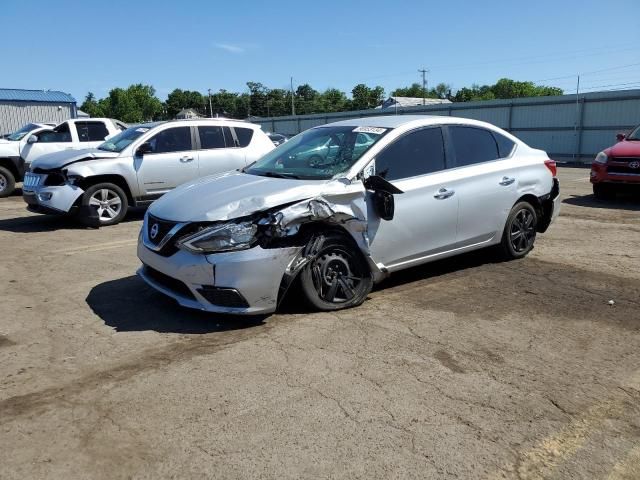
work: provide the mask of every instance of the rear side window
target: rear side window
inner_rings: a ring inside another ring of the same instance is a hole
[[[496,132],[492,132],[498,146],[499,154],[500,158],[505,158],[509,156],[512,152],[515,146],[514,142],[506,137]]]
[[[450,136],[456,158],[456,163],[457,167],[466,166],[493,160],[500,158],[496,141],[491,132],[481,128],[461,126],[450,126],[449,129]]]
[[[103,122],[77,122],[75,123],[80,143],[81,142],[88,142],[103,141],[108,134],[107,128]]]
[[[198,130],[200,139],[200,143],[201,149],[210,149],[225,148],[226,146],[223,128],[219,126],[198,126]],[[232,139],[229,137],[229,143],[232,144]]]
[[[441,127],[422,129],[405,135],[396,140],[376,157],[376,174],[388,180],[396,180],[436,172],[445,169],[445,156],[443,139]]]
[[[190,127],[177,127],[164,130],[160,132],[149,140],[149,143],[151,147],[151,153],[165,153],[192,150],[191,137],[191,132]]]
[[[249,145],[251,141],[253,134],[253,129],[234,127],[235,132],[239,143],[238,147],[245,147]]]

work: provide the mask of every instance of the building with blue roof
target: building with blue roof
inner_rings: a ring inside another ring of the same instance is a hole
[[[49,90],[33,90],[0,88],[0,136],[17,130],[27,123],[42,123],[47,122],[60,123],[68,119],[77,117],[77,103],[74,97],[64,92]]]

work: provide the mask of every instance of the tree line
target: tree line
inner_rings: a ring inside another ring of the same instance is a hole
[[[381,86],[370,87],[364,84],[358,84],[351,91],[351,97],[339,89],[331,88],[321,91],[316,90],[308,84],[299,85],[293,93],[286,89],[271,89],[258,82],[247,82],[247,92],[232,92],[222,89],[209,95],[196,91],[177,89],[172,91],[164,102],[157,97],[155,89],[150,85],[137,84],[124,88],[113,88],[105,98],[98,99],[90,91],[79,108],[91,116],[116,118],[128,123],[137,123],[142,121],[172,119],[183,109],[192,109],[202,116],[223,116],[231,118],[264,117],[290,115],[294,109],[296,114],[326,113],[375,108],[383,103],[385,92]],[[453,93],[450,85],[441,83],[432,88],[424,90],[424,97],[429,98],[447,99],[453,102],[460,102],[540,96],[563,95],[562,89],[546,86],[537,86],[533,82],[519,81],[504,78],[491,85],[474,85],[462,88]],[[390,96],[423,97],[423,87],[416,82],[407,87],[396,88]]]

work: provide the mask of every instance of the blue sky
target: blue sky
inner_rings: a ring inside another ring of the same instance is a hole
[[[418,68],[428,68],[428,83],[449,82],[455,89],[475,83],[492,83],[502,77],[538,81],[574,92],[576,72],[586,72],[580,81],[585,89],[640,88],[640,0],[512,1],[376,1],[325,0],[316,2],[282,0],[275,2],[243,1],[77,1],[3,0],[0,6],[0,36],[5,52],[0,87],[57,89],[73,94],[80,103],[89,90],[101,98],[113,87],[139,83],[152,84],[162,100],[172,89],[243,91],[247,81],[258,81],[271,88],[288,88],[290,75],[294,77],[294,84],[309,83],[319,91],[332,86],[348,92],[358,83],[383,86],[387,94],[395,88],[419,81]]]

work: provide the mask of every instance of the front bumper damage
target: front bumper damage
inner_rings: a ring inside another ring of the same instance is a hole
[[[313,258],[316,249],[304,242],[300,242],[299,234],[302,227],[311,223],[320,223],[326,227],[339,226],[351,235],[369,263],[375,279],[386,275],[370,257],[367,230],[365,188],[360,184],[339,184],[336,192],[257,213],[260,239],[256,246],[245,250],[207,254],[198,254],[179,249],[170,256],[163,256],[150,247],[147,234],[149,213],[145,217],[138,246],[138,256],[143,265],[137,272],[150,286],[173,298],[182,306],[211,312],[241,314],[267,314],[275,311],[280,300],[299,271]]]
[[[71,212],[74,205],[79,197],[83,196],[84,190],[76,185],[63,184],[65,185],[51,186],[38,185],[36,186],[23,186],[23,199],[27,204],[27,208],[32,211],[44,213],[64,214]]]

